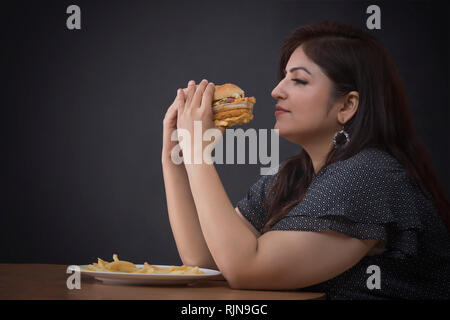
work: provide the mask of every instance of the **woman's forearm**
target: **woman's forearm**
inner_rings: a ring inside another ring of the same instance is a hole
[[[201,267],[218,269],[204,239],[198,218],[187,175],[184,164],[178,165],[174,164],[169,157],[162,160],[162,165],[165,189],[168,212],[170,224],[181,260],[186,265],[196,265]]]
[[[198,213],[199,220],[203,231],[204,237],[212,255],[215,260],[217,265],[227,279],[232,281],[237,269],[243,269],[253,261],[256,254],[258,239],[245,225],[236,213],[224,189],[217,172],[213,164],[192,164],[187,166],[187,172],[191,189]]]

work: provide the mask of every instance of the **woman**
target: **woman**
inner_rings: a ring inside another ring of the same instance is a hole
[[[235,208],[229,200],[213,165],[207,163],[175,165],[169,157],[175,143],[169,139],[175,129],[185,129],[192,133],[194,120],[202,121],[203,130],[213,128],[211,107],[214,85],[204,80],[197,86],[192,81],[185,90],[180,90],[165,116],[162,159],[169,218],[179,253],[184,264],[219,269],[232,288],[249,289],[322,291],[329,299],[450,298],[450,266],[449,203],[434,171],[426,150],[415,133],[405,92],[396,67],[381,43],[370,35],[347,25],[325,22],[298,28],[285,41],[280,59],[279,84],[272,90],[272,96],[285,111],[277,114],[275,127],[282,137],[302,147],[301,152],[283,162],[275,176],[261,176]]]

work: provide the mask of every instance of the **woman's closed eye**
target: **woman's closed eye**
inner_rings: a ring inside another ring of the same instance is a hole
[[[303,80],[297,79],[292,79],[292,81],[296,82],[294,83],[299,83],[305,85],[307,84],[307,82]]]

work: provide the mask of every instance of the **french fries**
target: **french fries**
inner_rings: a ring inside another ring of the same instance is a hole
[[[96,263],[90,264],[80,270],[110,272],[140,273],[143,274],[204,274],[204,271],[199,270],[198,266],[189,266],[183,265],[183,266],[159,267],[144,262],[144,266],[139,268],[131,262],[122,260],[119,260],[117,254],[113,254],[113,261],[109,262],[105,261],[100,258],[98,258]]]

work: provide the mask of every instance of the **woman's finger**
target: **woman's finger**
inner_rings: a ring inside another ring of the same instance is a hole
[[[185,97],[184,90],[182,89],[178,89],[177,92],[177,102],[178,116],[178,118],[183,111],[184,111],[185,105]]]
[[[200,107],[206,111],[211,111],[212,113],[212,105],[215,88],[215,87],[214,83],[210,82],[206,87],[206,88],[203,93],[201,105]]]
[[[188,83],[188,88],[185,102],[185,106],[188,107],[189,107],[196,89],[195,81],[194,80],[190,80]]]
[[[177,103],[178,95],[177,95],[174,100],[173,102],[167,110],[165,115],[164,118],[165,119],[170,119],[174,117],[177,113],[178,106]]]
[[[194,108],[199,108],[201,105],[203,94],[208,83],[209,82],[205,79],[203,79],[200,83],[196,90],[192,100],[191,106]]]

